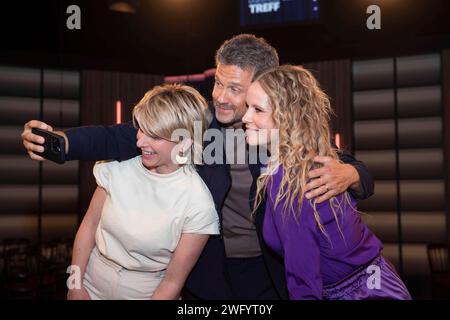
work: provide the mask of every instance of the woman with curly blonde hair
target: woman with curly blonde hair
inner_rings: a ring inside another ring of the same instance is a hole
[[[407,289],[393,267],[381,254],[383,247],[381,242],[362,221],[356,207],[356,201],[349,192],[337,194],[328,201],[319,204],[313,199],[309,200],[304,197],[305,186],[308,182],[308,172],[317,166],[313,159],[317,156],[327,156],[338,160],[338,152],[331,143],[331,136],[329,122],[332,111],[328,97],[320,88],[312,74],[301,67],[286,65],[264,72],[249,88],[247,96],[248,109],[243,119],[246,126],[246,140],[251,145],[271,145],[272,153],[265,172],[258,179],[254,210],[265,202],[263,234],[265,242],[279,255],[283,257],[288,291],[291,299],[411,299]]]

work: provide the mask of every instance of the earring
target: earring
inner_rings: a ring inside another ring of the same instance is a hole
[[[175,159],[176,157],[176,162],[181,165],[186,164],[188,160],[188,157],[186,156],[184,156],[184,154],[182,150],[180,150],[180,152],[176,155]]]

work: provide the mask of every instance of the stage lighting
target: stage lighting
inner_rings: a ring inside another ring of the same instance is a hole
[[[135,14],[137,10],[139,2],[138,0],[110,0],[109,3],[109,8],[110,10],[122,13]]]

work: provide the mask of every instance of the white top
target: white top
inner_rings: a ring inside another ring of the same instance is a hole
[[[122,162],[97,162],[93,170],[98,185],[107,190],[107,197],[103,207],[100,221],[96,232],[95,239],[98,249],[105,257],[130,270],[143,271],[160,271],[166,269],[182,233],[209,234],[219,234],[218,217],[212,197],[208,189],[196,171],[189,167],[183,167],[169,174],[160,174],[152,172],[145,168],[141,161],[141,155],[132,159]]]

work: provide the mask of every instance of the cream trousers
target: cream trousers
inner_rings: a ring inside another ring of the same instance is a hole
[[[83,284],[90,296],[94,300],[149,300],[163,278],[166,270],[154,272],[145,272],[128,270],[103,256],[95,246],[90,256],[83,280]]]

